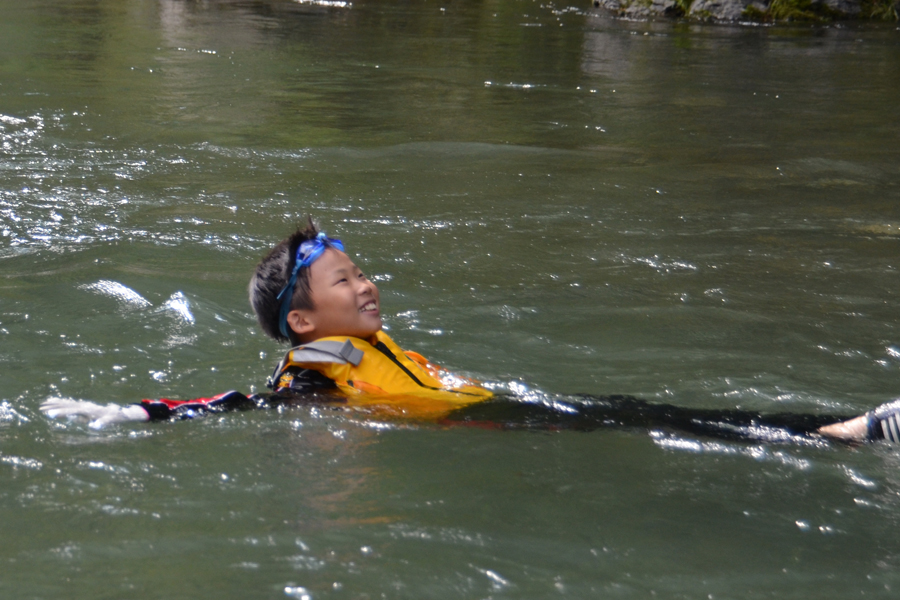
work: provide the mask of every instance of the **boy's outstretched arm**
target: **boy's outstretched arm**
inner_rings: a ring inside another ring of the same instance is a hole
[[[260,396],[248,396],[233,390],[208,398],[199,398],[188,400],[154,399],[143,399],[139,406],[147,412],[150,420],[188,419],[208,413],[250,409],[265,406],[265,400]]]
[[[59,398],[53,398],[41,404],[40,410],[50,418],[59,418],[66,417],[70,419],[76,419],[80,418],[87,419],[91,428],[98,429],[110,424],[132,421],[150,421],[150,415],[138,404],[124,406],[115,404],[102,405],[88,401]]]
[[[199,398],[190,400],[146,399],[137,404],[123,406],[115,404],[100,405],[89,401],[54,398],[43,403],[40,408],[49,418],[66,417],[70,419],[84,418],[88,420],[91,428],[99,429],[110,424],[134,421],[162,420],[191,418],[210,412],[223,412],[257,407],[265,402],[260,398],[255,397],[249,398],[240,392],[231,391],[209,398]]]

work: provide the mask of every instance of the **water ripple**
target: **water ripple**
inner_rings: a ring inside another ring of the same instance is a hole
[[[101,295],[108,296],[118,301],[126,306],[134,308],[145,308],[151,306],[151,303],[138,293],[132,289],[116,281],[104,280],[100,280],[94,283],[78,286],[78,289],[95,292]]]

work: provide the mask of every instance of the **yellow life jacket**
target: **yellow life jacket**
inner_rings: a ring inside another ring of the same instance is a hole
[[[274,371],[275,388],[290,387],[292,366],[317,371],[334,382],[347,398],[345,405],[355,410],[379,416],[421,419],[437,419],[454,409],[491,398],[492,392],[480,386],[477,382],[448,373],[416,352],[405,352],[386,334],[379,331],[370,340],[341,336],[323,338],[291,349]]]

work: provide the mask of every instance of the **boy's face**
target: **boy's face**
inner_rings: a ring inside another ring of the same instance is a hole
[[[382,328],[378,289],[344,253],[329,247],[309,268],[309,281],[313,310],[293,310],[288,315],[288,324],[299,336],[302,342],[330,336],[349,336],[365,339],[370,337]]]

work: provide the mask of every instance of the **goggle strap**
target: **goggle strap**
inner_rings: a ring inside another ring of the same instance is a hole
[[[275,298],[281,301],[279,315],[279,329],[284,337],[289,338],[287,316],[289,312],[298,275],[301,268],[308,267],[323,254],[327,248],[331,247],[343,252],[345,247],[339,239],[330,238],[323,232],[319,232],[315,239],[302,242],[298,247],[295,257],[295,264],[288,282]]]

